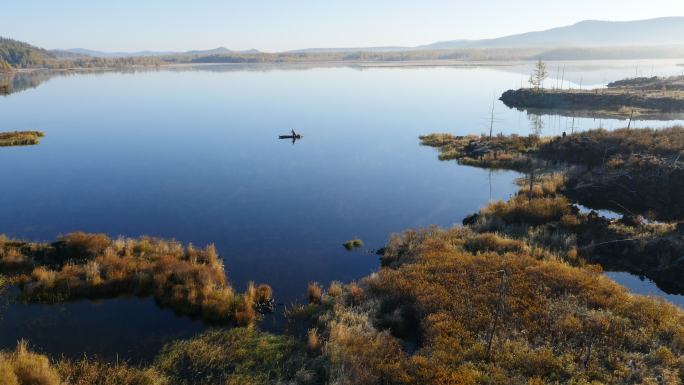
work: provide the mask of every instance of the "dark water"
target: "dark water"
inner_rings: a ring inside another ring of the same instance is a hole
[[[49,78],[38,86],[0,98],[0,130],[42,129],[47,134],[39,146],[0,149],[3,183],[0,193],[0,234],[36,240],[52,240],[59,234],[78,230],[128,236],[150,235],[203,245],[214,242],[226,263],[229,279],[241,291],[249,280],[272,284],[278,301],[288,303],[302,297],[308,281],[355,280],[377,269],[378,259],[368,251],[348,252],[340,245],[349,238],[361,237],[369,250],[382,247],[390,233],[432,224],[451,226],[492,199],[505,199],[516,191],[514,172],[493,172],[438,161],[434,149],[419,146],[418,136],[434,132],[475,133],[487,131],[492,100],[504,90],[516,86],[529,65],[506,67],[396,69],[323,68],[299,70],[208,67],[198,70],[94,74]],[[41,351],[78,356],[84,352],[113,357],[117,354],[132,360],[149,359],[165,341],[196,333],[204,325],[155,306],[151,299],[124,298],[96,303],[81,301],[56,306],[5,304],[0,312],[0,349],[11,346],[24,337]],[[567,118],[543,117],[541,126],[532,124],[525,113],[509,110],[496,101],[495,132],[527,134],[537,128],[550,135],[566,129]],[[609,73],[612,81],[625,76],[634,66],[624,62],[617,70],[595,62],[589,67],[569,67],[566,75]],[[305,137],[294,144],[276,138],[294,128]],[[597,127],[593,119],[576,119],[576,129]],[[662,72],[679,70],[670,62],[658,66]],[[604,127],[623,125],[618,121],[600,121]]]
[[[612,279],[618,282],[627,288],[632,292],[644,295],[660,297],[683,308],[684,306],[684,295],[671,294],[667,294],[657,287],[656,283],[646,277],[642,277],[626,272],[606,272],[605,274]]]

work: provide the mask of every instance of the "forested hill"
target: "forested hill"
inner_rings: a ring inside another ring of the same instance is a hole
[[[57,59],[57,55],[51,52],[31,45],[26,43],[10,39],[0,37],[0,70],[5,69],[9,69],[9,66],[16,68],[28,68],[44,66],[50,61]]]
[[[57,69],[82,68],[120,68],[135,65],[157,65],[162,63],[157,59],[147,57],[125,58],[97,58],[72,52],[60,50],[48,50],[36,47],[27,43],[0,37],[0,72],[12,71],[16,69],[38,68]]]

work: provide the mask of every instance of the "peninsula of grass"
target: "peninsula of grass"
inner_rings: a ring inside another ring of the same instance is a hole
[[[649,277],[667,292],[684,293],[684,286],[680,278],[684,271],[680,258],[684,253],[684,224],[675,222],[684,222],[684,156],[684,127],[672,127],[658,130],[646,129],[594,130],[561,137],[549,138],[507,136],[487,137],[454,137],[442,134],[423,137],[423,144],[439,147],[442,159],[455,159],[464,164],[486,167],[515,169],[528,175],[520,181],[522,187],[518,195],[506,202],[495,202],[463,222],[480,230],[497,232],[583,257],[587,260]],[[600,217],[595,213],[581,214],[570,202],[576,202],[589,207],[610,209],[625,214],[621,220],[610,220]],[[672,223],[650,223],[644,220],[644,216]]]
[[[359,248],[363,247],[364,243],[361,239],[356,238],[347,241],[343,243],[343,247],[347,250],[349,251],[355,248]]]
[[[271,302],[271,289],[266,285],[256,286],[250,283],[245,293],[237,294],[227,281],[222,262],[213,244],[199,250],[191,245],[185,246],[177,242],[147,237],[136,239],[125,238],[111,239],[103,234],[90,234],[77,232],[59,238],[56,242],[49,244],[24,242],[0,238],[0,273],[8,275],[21,286],[21,299],[31,302],[56,302],[82,298],[99,299],[124,295],[153,296],[161,304],[169,307],[180,313],[198,317],[211,322],[227,322],[243,325],[253,324],[257,318],[257,309]]]
[[[457,160],[460,164],[489,168],[514,170],[531,174],[562,168],[569,172],[565,194],[586,206],[642,215],[660,220],[676,220],[684,217],[684,164],[684,127],[676,126],[662,129],[621,129],[610,131],[600,129],[556,137],[518,136],[454,136],[447,134],[434,134],[421,137],[422,143],[439,149],[441,160]]]
[[[351,286],[322,293],[321,298],[300,310],[299,315],[309,320],[317,351],[321,351],[327,374],[326,383],[363,384],[538,384],[557,383],[580,384],[630,384],[647,383],[649,378],[664,378],[663,383],[676,384],[684,373],[684,311],[662,300],[634,295],[601,274],[599,266],[568,262],[561,252],[492,232],[480,233],[468,227],[456,227],[448,230],[433,228],[408,232],[393,237],[388,244],[380,271],[362,280],[353,293]]]
[[[0,132],[0,147],[13,146],[17,146],[34,145],[39,144],[40,138],[44,137],[44,133],[40,131],[15,131],[13,132]]]

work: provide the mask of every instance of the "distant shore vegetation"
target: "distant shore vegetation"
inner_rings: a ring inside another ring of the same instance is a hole
[[[174,64],[224,63],[229,64],[286,63],[363,62],[448,61],[503,61],[536,60],[542,56],[546,60],[587,60],[636,59],[645,57],[654,58],[681,58],[684,54],[684,46],[616,48],[560,48],[556,49],[540,48],[415,48],[339,50],[307,50],[270,53],[257,51],[241,52],[232,52],[224,49],[223,52],[207,51],[192,51],[182,53],[126,56],[118,57],[97,57],[69,51],[42,49],[20,41],[0,37],[0,72],[11,72],[22,69],[52,69],[56,70],[106,68],[122,68],[138,66],[160,66]]]

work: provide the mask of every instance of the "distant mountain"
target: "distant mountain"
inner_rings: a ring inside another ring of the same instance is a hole
[[[99,51],[81,48],[74,48],[65,50],[66,52],[93,57],[106,58],[137,57],[160,57],[165,56],[188,55],[196,56],[213,55],[240,54],[253,54],[261,52],[257,50],[233,51],[221,46],[217,48],[208,50],[199,50],[183,52],[175,51],[150,51],[128,52],[109,52]]]
[[[261,63],[270,62],[347,61],[466,60],[528,60],[540,57],[549,60],[679,58],[684,56],[684,17],[668,17],[646,20],[617,22],[603,21],[585,21],[569,26],[484,40],[455,40],[414,47],[391,46],[340,48],[310,48],[270,54],[255,50],[235,51],[222,47],[206,50],[180,51],[105,52],[81,48],[65,50],[47,50],[10,39],[0,38],[0,71],[11,71],[16,68],[34,68],[38,67],[55,68],[111,66],[125,66],[133,63],[147,65],[166,63]]]
[[[653,46],[678,45],[684,44],[684,17],[668,17],[646,20],[617,22],[588,20],[570,26],[555,28],[545,31],[531,32],[492,39],[478,40],[458,40],[441,42],[417,47],[423,49],[452,49],[475,48],[523,48],[542,47],[551,48],[574,47],[598,47]]]
[[[161,52],[151,51],[129,52],[106,52],[80,48],[65,49],[64,51],[69,52],[80,55],[93,57],[106,58],[131,57],[156,56],[160,56],[173,55],[177,53],[173,52]]]
[[[430,50],[491,49],[518,49],[525,48],[548,49],[627,47],[659,47],[684,45],[684,17],[667,17],[644,20],[619,22],[590,20],[580,22],[570,26],[560,27],[543,31],[531,32],[484,40],[454,40],[413,47],[389,46],[372,47],[310,48],[288,51],[284,53],[307,54],[335,54],[350,52],[374,52],[372,53]],[[102,58],[182,56],[208,56],[262,53],[257,50],[235,51],[223,47],[207,50],[196,50],[184,52],[169,51],[107,52],[78,48],[60,51],[78,55]]]

